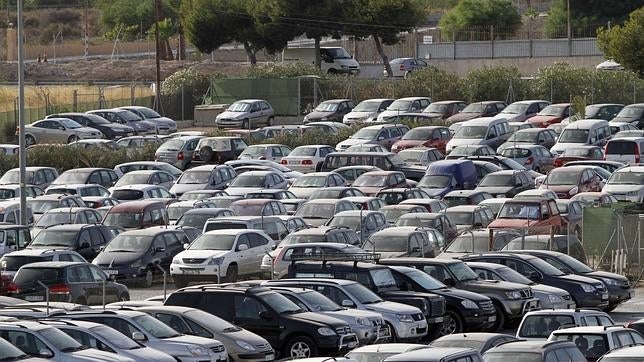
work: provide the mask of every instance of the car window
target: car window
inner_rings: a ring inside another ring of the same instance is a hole
[[[117,330],[123,334],[131,338],[134,332],[141,332],[140,330],[130,323],[126,321],[119,318],[105,317],[90,317],[86,319],[90,321],[95,321],[99,323],[104,324],[112,328]]]
[[[263,304],[253,297],[241,295],[235,295],[233,303],[234,309],[234,314],[235,320],[254,320],[259,319],[260,313],[268,311]]]
[[[155,318],[162,322],[171,328],[182,334],[186,334],[188,335],[193,334],[191,330],[184,320],[178,316],[170,314],[162,313],[156,313]]]
[[[254,248],[266,246],[265,245],[270,241],[261,235],[256,233],[249,233],[247,234],[246,234],[250,243],[250,248]]]
[[[615,336],[616,335],[619,342],[619,346],[626,346],[633,345],[635,342],[632,337],[630,333],[626,331],[622,332],[615,332]]]
[[[36,356],[42,353],[40,351],[48,351],[53,353],[40,339],[36,337],[32,334],[25,331],[6,330],[2,330],[0,333],[0,337],[6,340],[27,354]]]

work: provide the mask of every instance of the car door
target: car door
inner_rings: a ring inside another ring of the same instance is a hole
[[[91,298],[97,300],[95,304],[103,305],[103,289],[105,293],[105,303],[110,303],[115,302],[119,300],[118,289],[115,283],[109,280],[106,274],[99,268],[92,264],[90,264],[85,267],[89,268],[93,282],[93,284],[97,290],[97,294]]]
[[[248,251],[248,258],[249,270],[258,270],[262,260],[265,255],[272,250],[273,241],[269,239],[258,233],[250,232],[246,234],[250,244]]]
[[[261,110],[261,106],[259,102],[254,102],[251,106],[249,118],[250,118],[250,126],[253,127],[258,127],[260,123],[265,124],[265,120],[263,117],[263,111]]]
[[[283,156],[282,149],[278,146],[273,146],[269,148],[270,155],[269,153],[268,158],[271,160],[279,163],[281,160]]]
[[[251,272],[252,263],[254,258],[252,257],[253,251],[249,250],[251,245],[247,232],[238,236],[235,245],[234,249],[237,261],[238,267],[238,274],[241,275],[247,274]]]
[[[233,298],[233,318],[232,323],[240,327],[248,330],[264,338],[274,347],[280,345],[280,336],[283,332],[284,327],[279,322],[279,316],[265,305],[254,295],[244,294],[246,295],[235,295]],[[217,303],[214,299],[212,302]]]

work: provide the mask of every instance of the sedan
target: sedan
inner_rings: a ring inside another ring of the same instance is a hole
[[[331,99],[333,100],[328,100],[321,103],[311,112],[306,115],[303,120],[303,124],[316,121],[329,121],[342,122],[344,116],[351,111],[355,107],[355,103],[349,99]]]
[[[99,139],[103,137],[102,133],[94,128],[84,127],[76,122],[66,118],[51,118],[49,119],[41,120],[25,126],[25,141],[27,147],[40,143],[70,143],[82,139]]]
[[[220,128],[237,128],[248,129],[262,125],[271,126],[274,121],[274,111],[270,104],[265,100],[251,99],[246,100],[240,100],[233,103],[223,112],[216,116],[215,123]]]
[[[336,152],[333,147],[326,145],[309,145],[305,146],[300,146],[295,148],[286,156],[282,157],[280,163],[290,168],[290,169],[304,173],[311,172],[315,172],[320,167],[328,153]]]

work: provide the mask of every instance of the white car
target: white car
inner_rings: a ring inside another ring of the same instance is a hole
[[[602,188],[602,192],[609,193],[619,200],[623,201],[642,202],[644,201],[644,166],[629,166],[616,170],[609,179],[605,186]]]
[[[606,327],[602,326],[583,326],[585,327],[566,328],[554,330],[547,341],[565,341],[574,342],[585,357],[589,360],[595,360],[612,350],[624,347],[629,347],[635,345],[644,345],[644,338],[640,333],[635,330],[621,326]],[[641,355],[640,360],[644,359]]]
[[[190,244],[185,246],[186,250],[178,254],[173,258],[170,268],[170,273],[178,287],[185,287],[189,281],[206,281],[219,283],[222,281],[235,282],[240,275],[257,274],[260,269],[260,265],[265,254],[273,249],[276,244],[264,231],[251,229],[223,229],[210,231],[201,235]]]
[[[285,145],[277,144],[260,144],[258,145],[253,145],[246,148],[238,157],[239,160],[266,160],[273,161],[279,163],[283,157],[290,155],[291,149]]]
[[[335,151],[334,147],[327,145],[309,145],[305,146],[300,146],[295,148],[286,156],[281,159],[280,163],[288,167],[292,170],[302,172],[302,173],[315,172],[324,161],[327,154]]]
[[[343,123],[347,125],[351,125],[366,122],[373,122],[375,118],[389,106],[395,99],[368,99],[361,102],[352,109],[353,110],[343,117]]]

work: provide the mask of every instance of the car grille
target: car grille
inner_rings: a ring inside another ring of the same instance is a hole
[[[266,344],[259,344],[255,346],[257,350],[262,351],[272,351],[272,348],[270,344],[268,343],[264,343]]]
[[[493,313],[495,310],[494,306],[492,302],[493,301],[483,301],[485,302],[480,302],[478,303],[480,308],[485,312],[489,313]]]
[[[372,325],[378,327],[382,325],[382,320],[378,319],[373,319],[375,320],[371,320]]]
[[[427,332],[427,328],[417,328],[416,331],[417,334],[423,334]]]
[[[415,313],[417,314],[412,314],[412,319],[413,317],[414,321],[420,321],[425,319],[424,315],[421,313]]]
[[[217,345],[219,346],[211,347],[211,351],[215,353],[220,353],[225,351],[225,349],[224,345]]]
[[[183,258],[182,261],[186,264],[199,264],[203,263],[206,259],[207,258]]]
[[[630,284],[628,280],[627,280],[623,282],[621,286],[622,288],[626,289],[630,289]]]
[[[432,316],[441,316],[445,314],[446,307],[444,299],[435,299],[437,300],[432,300],[431,304],[431,308]]]
[[[522,299],[533,298],[533,291],[530,289],[525,289],[520,291]]]
[[[351,327],[347,326],[345,327],[339,327],[335,329],[337,334],[339,335],[343,335],[351,333]]]

